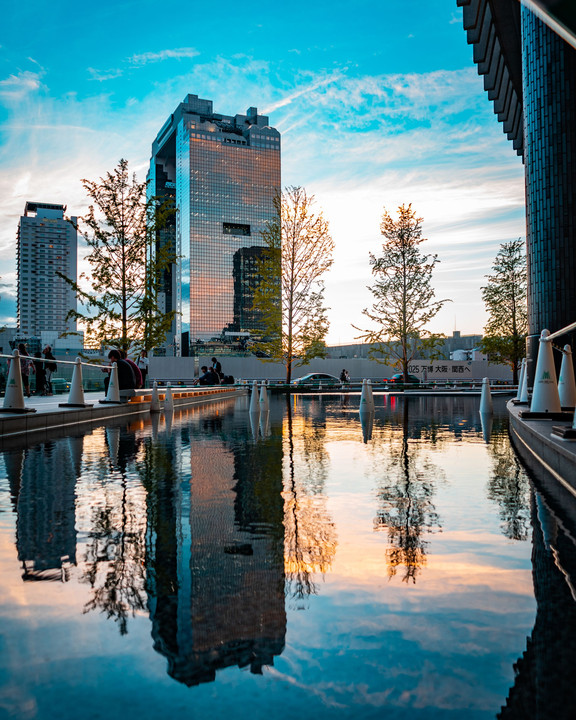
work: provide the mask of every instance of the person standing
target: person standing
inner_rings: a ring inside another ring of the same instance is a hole
[[[216,357],[212,357],[211,359],[212,365],[212,369],[217,376],[218,378],[218,382],[221,382],[223,379],[224,375],[223,375],[221,363],[218,361]]]
[[[146,385],[146,378],[148,373],[149,365],[149,361],[146,350],[142,350],[136,362],[142,376],[142,387],[144,388]]]
[[[55,373],[57,369],[57,365],[50,345],[47,345],[42,352],[47,362],[44,363],[46,395],[52,395],[52,389],[51,380],[53,373]]]
[[[35,395],[46,395],[46,375],[44,367],[44,362],[42,359],[42,355],[40,351],[37,351],[34,355],[34,359],[33,363],[35,368],[36,380],[36,384]]]
[[[30,391],[29,376],[30,372],[35,373],[34,362],[31,360],[24,344],[20,343],[18,346],[18,350],[20,357],[20,365],[23,389],[29,399],[31,395]]]

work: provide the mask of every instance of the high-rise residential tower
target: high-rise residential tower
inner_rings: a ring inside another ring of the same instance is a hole
[[[20,332],[28,336],[39,336],[44,332],[76,332],[76,320],[67,320],[68,311],[77,307],[75,292],[56,272],[60,272],[75,281],[77,277],[77,232],[75,228],[76,218],[71,218],[71,222],[63,218],[67,206],[38,202],[27,202],[19,223],[17,237],[17,321]]]
[[[167,343],[175,347],[177,353],[187,354],[187,325],[191,342],[236,335],[245,336],[262,328],[254,327],[255,313],[238,313],[238,296],[253,294],[254,274],[245,275],[250,286],[244,294],[239,288],[238,251],[247,247],[254,256],[254,249],[264,245],[260,233],[274,214],[273,198],[281,188],[280,133],[269,125],[268,117],[259,114],[253,106],[245,113],[232,116],[213,113],[213,102],[189,94],[164,124],[153,144],[149,176],[149,194],[159,196],[174,196],[177,210],[174,225],[159,232],[158,243],[173,247],[177,262],[165,273],[160,299],[162,309],[179,311]]]

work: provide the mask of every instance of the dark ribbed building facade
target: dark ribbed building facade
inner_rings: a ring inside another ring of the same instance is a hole
[[[576,321],[576,208],[574,195],[576,186],[576,50],[546,22],[516,0],[456,0],[463,9],[464,26],[474,50],[474,59],[496,113],[515,150],[525,163],[528,283],[528,314],[529,322],[528,357],[535,361],[541,329],[546,328],[554,332]],[[574,348],[576,333],[558,338],[562,345],[569,342]]]

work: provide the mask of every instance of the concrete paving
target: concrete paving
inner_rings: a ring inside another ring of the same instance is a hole
[[[76,426],[99,423],[139,415],[150,413],[150,395],[145,399],[136,399],[118,404],[101,404],[99,401],[104,399],[104,392],[85,393],[85,401],[92,407],[61,407],[60,404],[67,402],[68,395],[61,395],[45,397],[35,396],[25,399],[25,406],[36,411],[32,412],[16,412],[6,411],[0,413],[0,448],[10,447],[25,435],[28,442],[41,442],[43,436]],[[188,391],[184,388],[173,388],[174,405],[175,409],[234,398],[247,393],[246,389],[227,386],[210,389]]]

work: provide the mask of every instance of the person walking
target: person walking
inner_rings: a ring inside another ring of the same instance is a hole
[[[146,378],[148,373],[149,365],[149,361],[146,350],[142,350],[136,362],[142,376],[142,388],[146,387]]]

